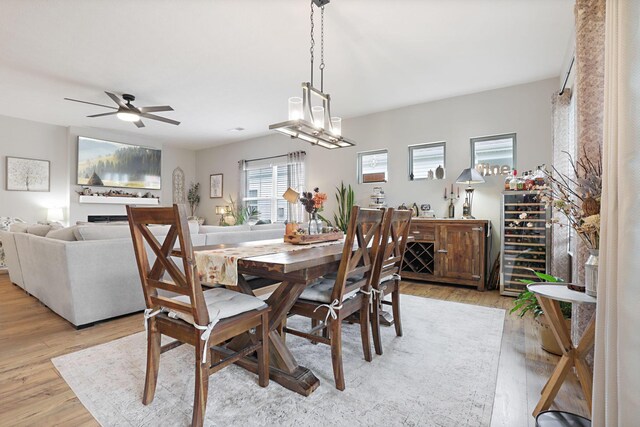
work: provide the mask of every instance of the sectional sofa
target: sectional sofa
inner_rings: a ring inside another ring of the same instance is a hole
[[[145,306],[128,224],[97,225],[78,225],[62,229],[52,229],[44,233],[43,228],[33,227],[33,233],[26,227],[17,227],[8,231],[0,231],[0,239],[4,248],[10,280],[77,327],[89,325],[99,321],[143,310]],[[229,227],[209,226],[200,226],[196,223],[190,223],[190,234],[194,246],[237,243],[249,241],[280,238],[284,233],[284,224],[246,225]],[[169,228],[159,226],[152,231],[158,237],[166,235]],[[156,257],[149,251],[150,262]]]

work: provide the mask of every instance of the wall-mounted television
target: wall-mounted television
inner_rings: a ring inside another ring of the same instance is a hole
[[[161,150],[152,148],[101,140],[79,136],[78,144],[77,184],[87,186],[100,186],[160,190],[161,186]]]

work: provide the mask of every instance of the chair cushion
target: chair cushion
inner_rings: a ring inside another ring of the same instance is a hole
[[[347,281],[354,282],[362,280],[364,278],[364,274],[358,274],[348,278]],[[336,280],[337,276],[337,272],[333,272],[323,276],[324,278],[332,280]]]
[[[335,283],[334,279],[322,278],[307,286],[300,296],[301,299],[324,303],[331,303],[331,297]],[[355,295],[359,290],[356,289],[343,295],[343,302]]]
[[[256,297],[222,288],[213,288],[203,292],[209,315],[211,322],[215,319],[221,320],[253,310],[266,307],[264,301]],[[168,310],[170,316],[183,320],[194,325],[194,318],[190,315],[172,310]],[[172,299],[189,304],[189,296],[179,296]]]
[[[566,412],[553,410],[555,411],[548,411],[540,413],[536,418],[536,427],[591,427],[591,421],[581,416]]]

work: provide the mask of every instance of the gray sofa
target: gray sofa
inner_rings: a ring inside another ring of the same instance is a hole
[[[145,305],[128,225],[79,225],[63,230],[52,230],[45,236],[19,231],[0,231],[0,237],[5,251],[10,280],[77,327],[145,309]],[[190,223],[192,244],[198,246],[280,238],[284,232],[284,224],[227,227],[199,226]],[[158,236],[164,236],[169,230],[165,227],[157,227],[153,232]],[[149,258],[152,263],[155,257],[149,250]]]

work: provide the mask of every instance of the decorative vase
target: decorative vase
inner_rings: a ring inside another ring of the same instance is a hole
[[[436,169],[435,175],[438,180],[439,178],[439,180],[444,178],[444,169],[440,164]]]
[[[585,263],[585,282],[586,294],[597,298],[598,276],[599,254],[599,249],[589,249],[589,256]]]
[[[314,212],[309,214],[308,234],[310,235],[314,234],[318,234],[319,230],[318,224],[317,213],[318,212]]]

